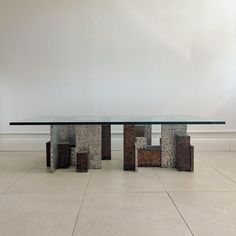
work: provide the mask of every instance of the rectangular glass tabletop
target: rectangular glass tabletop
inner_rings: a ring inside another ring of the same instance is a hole
[[[10,125],[81,125],[92,124],[96,125],[105,124],[117,125],[128,124],[154,124],[158,125],[167,124],[200,124],[198,125],[207,124],[225,124],[225,121],[221,120],[213,119],[205,117],[191,116],[39,116],[41,117],[36,117],[28,119],[17,121],[10,122]]]

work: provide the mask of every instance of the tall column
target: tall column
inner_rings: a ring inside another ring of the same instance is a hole
[[[171,167],[175,167],[176,147],[175,135],[179,135],[182,136],[187,135],[187,125],[162,125],[161,128],[161,145],[162,163],[162,167],[167,167],[165,168]]]
[[[51,125],[50,128],[50,137],[51,141],[50,154],[50,166],[51,172],[53,172],[57,169],[58,155],[58,144],[60,143],[64,143],[75,144],[75,125]]]
[[[87,151],[88,153],[89,164],[89,168],[93,169],[97,169],[101,168],[102,145],[102,130],[101,125],[80,125],[76,126],[76,152],[83,151]]]
[[[124,125],[124,170],[136,171],[135,170],[135,125]]]
[[[102,125],[102,160],[111,160],[111,125]]]
[[[59,135],[59,126],[55,125],[51,125],[50,128],[50,160],[50,170],[52,173],[56,170],[57,166],[58,151]]]

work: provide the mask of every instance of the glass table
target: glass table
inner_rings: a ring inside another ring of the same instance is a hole
[[[124,170],[137,170],[137,152],[136,147],[141,148],[151,144],[151,138],[152,130],[151,125],[161,125],[161,167],[165,168],[176,167],[177,163],[177,154],[179,153],[181,159],[180,163],[185,164],[185,157],[187,161],[190,155],[193,162],[193,152],[190,151],[190,142],[187,135],[187,125],[222,125],[226,122],[222,120],[211,119],[206,117],[186,116],[42,116],[23,120],[10,122],[10,125],[50,125],[50,169],[52,173],[57,169],[58,163],[58,144],[63,143],[68,143],[75,146],[76,153],[86,150],[88,152],[89,168],[101,168],[101,160],[104,159],[109,160],[111,157],[111,125],[124,125]],[[137,128],[143,127],[143,139],[137,139]],[[182,146],[178,146],[177,140],[178,136]],[[140,140],[143,146],[137,145]]]

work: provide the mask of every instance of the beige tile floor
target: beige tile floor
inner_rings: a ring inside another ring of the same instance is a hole
[[[236,153],[225,153],[221,152],[213,153],[195,153],[195,173],[179,172],[174,169],[148,168],[139,168],[139,172],[123,172],[122,152],[113,152],[113,161],[103,161],[102,170],[93,170],[86,173],[76,173],[74,168],[56,171],[54,174],[48,173],[45,167],[45,154],[41,152],[0,152],[0,235],[7,236],[67,235],[82,236],[121,236],[204,235],[236,235]]]

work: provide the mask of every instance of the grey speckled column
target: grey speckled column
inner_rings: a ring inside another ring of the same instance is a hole
[[[145,148],[147,145],[147,138],[145,137],[136,137],[135,140],[135,171],[138,171],[138,150],[141,149]]]
[[[51,172],[54,172],[57,168],[57,162],[58,154],[57,145],[60,143],[68,142],[71,144],[75,144],[75,125],[51,125],[50,129],[51,147],[50,161],[51,165]]]
[[[162,125],[161,128],[161,147],[162,163],[162,167],[168,168],[169,167],[175,167],[176,146],[175,139],[175,135],[179,135],[182,136],[187,135],[187,125]]]
[[[147,145],[151,145],[152,141],[152,125],[145,125],[144,130],[145,135],[144,136],[146,137],[147,141]]]
[[[50,128],[50,137],[51,141],[50,156],[50,168],[51,172],[54,172],[56,170],[57,166],[58,151],[57,146],[58,148],[59,136],[59,126],[53,125],[51,125]]]
[[[60,125],[59,128],[59,142],[69,142],[71,144],[75,144],[75,125]]]
[[[78,125],[75,132],[76,134],[76,152],[81,151],[88,151],[89,164],[89,168],[93,169],[97,169],[101,168],[101,154],[102,134],[102,129],[101,125]]]

